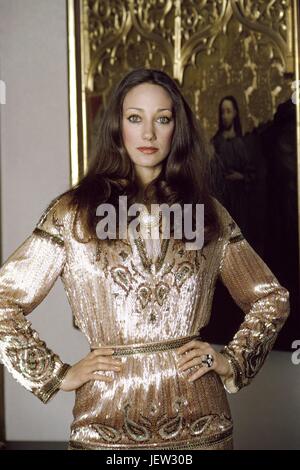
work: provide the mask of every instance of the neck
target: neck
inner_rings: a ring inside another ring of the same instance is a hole
[[[233,125],[233,123],[229,129],[227,129],[223,130],[223,133],[222,133],[224,137],[235,137],[236,135],[235,130]]]
[[[135,167],[135,171],[137,180],[142,192],[143,192],[147,185],[159,175],[163,166],[159,165],[157,167],[147,168],[142,168],[138,166]]]

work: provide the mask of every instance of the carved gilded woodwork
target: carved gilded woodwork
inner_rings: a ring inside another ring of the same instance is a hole
[[[72,154],[72,182],[76,181],[86,169],[93,121],[98,108],[105,107],[108,101],[110,92],[123,75],[134,68],[143,67],[163,69],[176,79],[192,108],[210,136],[216,132],[218,103],[224,94],[233,94],[239,102],[244,132],[250,131],[260,123],[271,120],[279,104],[289,99],[292,93],[291,85],[296,67],[294,20],[297,4],[291,0],[197,0],[150,0],[68,0],[69,18],[70,80],[72,108],[73,130],[71,138]],[[77,39],[77,47],[73,47],[75,35]],[[74,102],[77,86],[77,107]]]

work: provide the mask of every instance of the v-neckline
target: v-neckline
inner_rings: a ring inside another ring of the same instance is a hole
[[[152,267],[155,267],[155,275],[159,272],[163,264],[167,254],[170,242],[170,238],[161,238],[160,240],[161,246],[160,253],[154,262],[148,255],[145,243],[143,237],[139,234],[137,238],[133,236],[132,232],[129,230],[130,233],[129,238],[130,243],[132,246],[132,238],[136,249],[137,253],[141,263],[144,268],[149,274],[153,274]]]
[[[153,264],[155,268],[155,274],[157,274],[161,268],[166,257],[169,245],[170,239],[166,238],[161,239],[161,248],[160,253],[155,261],[152,261],[148,256],[144,240],[140,235],[138,238],[134,238],[134,242],[144,268],[150,273],[152,273],[151,268]]]

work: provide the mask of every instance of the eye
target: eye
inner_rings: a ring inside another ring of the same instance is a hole
[[[168,124],[172,119],[167,116],[161,116],[157,119],[162,120],[160,119],[165,120],[160,122],[163,124]],[[133,120],[130,118],[140,118],[140,116],[139,116],[135,114],[131,115],[127,118],[129,122],[134,122],[132,123],[141,122],[135,119]]]
[[[167,120],[161,123],[163,124],[167,124],[172,120],[168,117],[166,116],[162,116],[158,118],[160,119],[164,119]]]
[[[127,118],[130,122],[139,122],[135,120],[131,120],[132,117],[136,117],[139,118],[139,116],[135,114],[131,115]]]

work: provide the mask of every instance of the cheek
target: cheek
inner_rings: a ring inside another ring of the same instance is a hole
[[[125,122],[123,125],[123,137],[124,143],[128,145],[133,144],[135,144],[137,139],[137,129],[135,126],[129,125]]]

